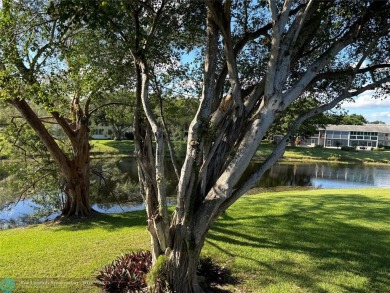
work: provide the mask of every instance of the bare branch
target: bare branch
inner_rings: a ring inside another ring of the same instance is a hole
[[[120,102],[108,102],[110,103],[106,103],[99,106],[95,108],[89,112],[89,115],[91,115],[103,108],[109,106],[115,105],[119,105],[127,107],[132,107],[132,105],[128,103]]]
[[[174,171],[176,176],[179,181],[180,178],[179,167],[177,164],[176,159],[177,157],[174,149],[170,140],[170,133],[166,124],[165,118],[163,110],[162,96],[160,88],[157,79],[157,78],[153,71],[153,79],[155,87],[156,92],[159,99],[159,110],[162,124],[164,132],[165,140],[168,146],[171,162],[174,168]]]
[[[145,44],[145,48],[147,48],[150,40],[153,36],[156,30],[158,24],[165,5],[165,0],[162,0],[161,4],[159,8],[156,13],[153,10],[154,14],[153,21],[149,32],[146,39]]]

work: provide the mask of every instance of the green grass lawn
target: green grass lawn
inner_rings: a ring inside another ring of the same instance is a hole
[[[373,151],[360,150],[358,151],[343,151],[340,149],[323,148],[305,147],[287,147],[285,152],[282,158],[289,161],[330,161],[354,163],[377,163],[390,164],[390,150],[380,151],[375,150]],[[271,153],[274,146],[268,143],[262,143],[259,148],[256,154],[256,158],[263,159]]]
[[[90,143],[92,147],[91,152],[94,153],[117,154],[134,154],[134,145],[133,141],[127,140],[118,141],[112,140],[91,140]],[[186,148],[186,142],[182,141],[176,141],[172,143],[176,153],[180,156],[184,156]],[[166,155],[168,156],[170,151],[166,147]]]
[[[127,140],[118,141],[112,140],[90,140],[90,143],[92,147],[91,152],[106,153],[133,153],[134,151],[134,145],[133,141]]]
[[[245,292],[390,292],[390,189],[355,190],[317,190],[271,193],[243,198],[217,221],[211,230],[203,253],[217,258],[219,262],[228,266],[244,281],[239,287]]]
[[[11,277],[15,279],[18,291],[23,292],[99,292],[98,288],[90,285],[95,281],[94,277],[99,269],[110,262],[119,255],[135,250],[147,249],[149,241],[147,232],[145,228],[146,221],[144,212],[134,212],[125,214],[107,215],[84,222],[66,225],[52,224],[46,224],[0,231],[0,278]]]
[[[355,152],[349,151],[342,151],[339,149],[317,148],[307,147],[287,147],[283,157],[284,160],[291,161],[330,161],[354,163],[377,163],[390,164],[390,150],[380,151],[367,151],[363,150]],[[93,153],[116,154],[133,154],[134,149],[134,145],[132,141],[125,140],[121,141],[107,140],[92,140],[91,143]],[[263,142],[260,146],[256,154],[255,158],[259,159],[263,159],[271,153],[274,146],[269,143]],[[173,144],[178,155],[183,157],[185,154],[186,146],[186,142],[176,141]],[[169,151],[166,148],[167,156]]]
[[[233,275],[241,279],[241,284],[225,288],[237,292],[380,292],[390,292],[390,189],[351,189],[347,190],[314,190],[277,192],[246,196],[241,199],[219,218],[210,231],[202,255],[213,257],[218,264],[231,268]],[[148,249],[149,241],[145,226],[144,211],[117,215],[107,215],[84,222],[65,225],[49,224],[0,231],[0,279],[7,277],[15,278],[18,292],[99,292],[89,285],[100,268],[122,253],[133,250]]]
[[[354,151],[343,151],[339,149],[320,148],[304,147],[296,147],[294,148],[288,147],[285,152],[284,157],[290,159],[318,160],[335,161],[340,161],[356,163],[385,163],[390,164],[390,150],[380,151],[375,150],[371,151],[364,150]]]

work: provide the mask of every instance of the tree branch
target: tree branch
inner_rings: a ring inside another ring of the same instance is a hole
[[[255,184],[272,165],[283,155],[286,146],[291,136],[299,127],[304,122],[308,119],[314,116],[324,112],[333,108],[339,103],[344,100],[358,95],[364,92],[375,88],[385,83],[390,81],[390,77],[386,77],[378,81],[366,86],[352,92],[347,91],[334,99],[329,103],[308,111],[304,114],[297,118],[295,122],[291,125],[287,133],[279,143],[275,149],[270,156],[268,156],[264,163],[239,187],[233,192],[231,197],[226,200],[223,204],[224,209],[228,208],[232,204],[241,196],[247,192],[251,188],[255,185]]]
[[[345,77],[351,76],[357,74],[361,74],[369,72],[372,72],[378,69],[381,69],[390,68],[390,64],[378,64],[374,65],[368,66],[361,68],[355,71],[355,69],[354,68],[350,68],[346,70],[330,71],[322,73],[317,75],[308,86],[309,87],[315,83],[316,82],[327,79],[339,79]]]
[[[95,108],[89,112],[89,115],[91,115],[103,108],[109,106],[115,105],[119,105],[128,107],[132,107],[132,105],[127,103],[119,102],[108,102],[110,103],[106,103],[99,106]]]
[[[152,24],[149,32],[146,39],[145,44],[145,48],[147,48],[150,40],[153,36],[157,26],[159,20],[162,13],[163,9],[165,5],[165,0],[162,0],[159,8],[156,13],[153,10],[154,15]]]

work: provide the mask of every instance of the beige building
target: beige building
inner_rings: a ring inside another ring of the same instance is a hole
[[[112,127],[107,123],[102,123],[96,124],[95,122],[91,122],[90,125],[90,137],[94,139],[112,139],[113,134]]]
[[[325,147],[348,146],[353,146],[365,148],[375,147],[374,148],[385,146],[390,148],[390,125],[384,124],[366,124],[364,125],[328,125],[325,129],[319,130],[318,134],[311,136],[307,144],[312,145],[321,145]]]
[[[115,131],[114,126],[106,122],[104,123],[100,123],[96,124],[93,120],[89,125],[90,129],[90,137],[94,139],[114,139],[115,137]],[[124,139],[125,134],[131,132],[132,134],[133,130],[132,126],[127,126],[129,127],[123,127],[120,129],[120,133],[117,129],[117,135],[123,136],[120,139]]]

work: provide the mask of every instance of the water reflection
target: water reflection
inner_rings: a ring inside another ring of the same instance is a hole
[[[283,164],[275,164],[256,185],[255,187],[268,188],[283,186],[310,186],[318,188],[354,188],[371,187],[390,188],[390,166],[375,166],[353,165],[331,164]],[[8,209],[0,210],[0,228],[8,226],[10,222],[14,225],[19,225],[23,219],[26,219],[40,207],[31,199],[24,199]],[[108,196],[103,198],[96,198],[95,203],[93,207],[100,212],[107,213],[118,213],[143,209],[144,205],[135,205],[128,202],[118,202],[118,198],[110,201]],[[138,181],[136,164],[133,159],[123,158],[116,163],[117,168],[133,181]],[[168,167],[167,183],[169,196],[175,194],[176,180],[173,168]],[[254,171],[259,166],[260,162],[253,162],[241,180],[245,181]],[[39,220],[53,219],[59,213],[53,213],[48,217]]]
[[[390,166],[353,165],[317,163],[310,164],[302,163],[281,163],[275,165],[268,170],[255,187],[260,187],[265,188],[283,186],[308,186],[328,188],[359,188],[363,186],[370,187],[390,187]],[[127,172],[133,180],[137,180],[137,168],[133,159],[124,158],[119,161],[118,166],[122,172]],[[167,173],[168,183],[168,194],[175,194],[175,185],[177,183],[173,169],[168,163]],[[240,182],[245,181],[255,170],[262,162],[252,162]]]
[[[39,222],[43,222],[53,220],[60,214],[59,211],[54,212],[48,215],[40,217],[33,217],[36,213],[40,211],[42,207],[36,203],[35,203],[33,199],[25,199],[19,201],[14,205],[10,205],[10,206],[0,211],[0,229],[3,229],[16,226],[20,226],[34,223]],[[110,204],[106,205],[98,204],[93,204],[92,207],[95,210],[101,213],[119,213],[136,211],[145,209],[144,204],[128,204],[124,203],[120,204]]]
[[[327,188],[350,188],[373,187],[390,188],[390,167],[382,166],[347,165],[323,164],[277,164],[269,170],[256,186],[265,188],[269,187],[286,186],[309,186]],[[257,164],[253,163],[252,168],[256,168]]]

